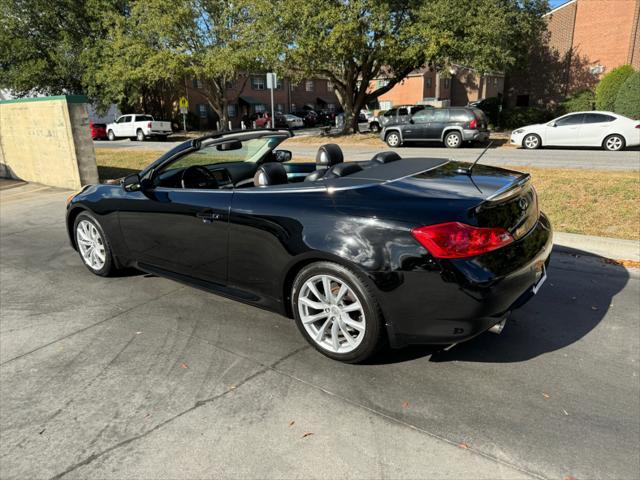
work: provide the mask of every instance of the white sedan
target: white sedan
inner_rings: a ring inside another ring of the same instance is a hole
[[[572,113],[559,117],[547,123],[531,125],[519,128],[512,132],[510,142],[513,145],[521,146],[526,149],[534,149],[547,146],[601,147],[607,150],[616,151],[640,145],[640,122],[611,112],[597,111]]]
[[[304,120],[301,118],[291,114],[285,114],[284,117],[285,120],[288,128],[300,128],[304,127]]]

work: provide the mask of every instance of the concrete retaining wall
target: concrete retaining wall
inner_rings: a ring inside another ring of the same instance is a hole
[[[98,174],[93,143],[91,137],[85,97],[77,96],[56,96],[0,101],[0,176],[30,181],[63,188],[78,189],[84,185],[98,182]]]

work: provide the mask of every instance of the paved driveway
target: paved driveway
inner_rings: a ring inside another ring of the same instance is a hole
[[[481,161],[481,163],[499,166],[507,165],[528,167],[593,169],[619,171],[640,171],[640,148],[618,152],[609,152],[597,149],[580,149],[550,148],[532,151],[508,147],[490,148]],[[428,144],[421,144],[415,146],[403,147],[395,149],[402,157],[438,157],[470,162],[474,161],[482,151],[482,147],[466,147],[459,149],[450,149]],[[139,142],[127,140],[119,140],[114,142],[94,141],[95,148],[130,148],[166,151],[181,142]],[[356,145],[343,147],[346,160],[368,160],[378,152],[390,149],[381,140],[379,145]],[[297,143],[287,142],[281,146],[292,151],[294,158],[314,159],[319,145]],[[332,139],[328,138],[325,143],[330,143]]]
[[[639,273],[608,265],[598,259],[556,253],[546,288],[512,319],[501,336],[487,334],[434,356],[428,347],[389,352],[370,365],[344,365],[326,359],[306,345],[291,320],[150,275],[138,274],[105,279],[91,275],[68,245],[63,222],[65,191],[26,185],[0,191],[0,476],[4,479],[45,478],[533,478],[635,478],[640,470],[640,381],[638,376],[640,291]]]

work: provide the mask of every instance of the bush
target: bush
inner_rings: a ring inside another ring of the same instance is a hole
[[[640,120],[640,72],[636,72],[629,76],[619,90],[614,107],[615,112],[633,119]]]
[[[553,113],[549,111],[533,107],[515,107],[515,108],[503,110],[502,112],[500,125],[505,128],[510,129],[515,129],[527,125],[547,122],[553,118]]]
[[[595,102],[595,93],[590,90],[584,90],[574,94],[566,99],[560,104],[559,109],[560,114],[583,111],[588,111],[593,110]]]
[[[633,66],[628,65],[623,65],[614,69],[602,78],[596,87],[595,96],[596,94],[596,107],[598,110],[613,111],[615,107],[615,104],[618,92],[622,85],[634,72]]]

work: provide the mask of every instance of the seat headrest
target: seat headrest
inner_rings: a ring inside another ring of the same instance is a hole
[[[383,164],[393,162],[401,159],[398,153],[391,151],[383,151],[385,152],[380,152],[375,155],[372,159],[373,162],[377,162]]]
[[[353,162],[349,162],[347,163],[342,163],[334,166],[325,174],[324,178],[330,178],[343,177],[355,173],[364,169],[358,164]]]
[[[282,163],[270,162],[261,165],[257,170],[254,176],[254,186],[264,186],[284,184],[288,183],[287,173]]]
[[[325,144],[320,147],[317,153],[316,158],[316,163],[317,167],[330,167],[337,164],[342,163],[344,159],[342,150],[338,145],[334,144]]]

